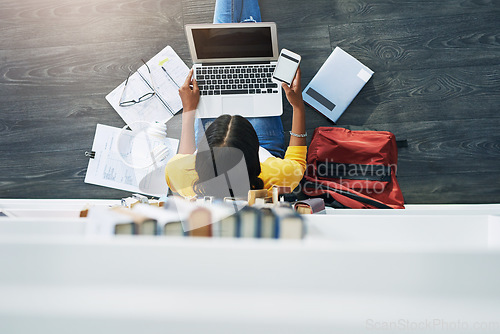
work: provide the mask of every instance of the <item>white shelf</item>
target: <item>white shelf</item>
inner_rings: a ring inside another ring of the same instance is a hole
[[[410,206],[405,210],[329,210],[329,214],[306,216],[309,232],[305,240],[295,241],[277,240],[155,237],[139,236],[88,236],[84,234],[85,219],[57,215],[57,210],[78,212],[88,200],[0,200],[0,209],[24,211],[27,203],[41,214],[37,217],[0,218],[0,332],[45,333],[90,333],[130,333],[145,332],[210,333],[364,333],[368,330],[377,331],[394,321],[393,333],[421,333],[461,325],[454,333],[474,333],[474,326],[490,326],[491,332],[499,332],[500,296],[500,213],[499,205],[462,206]],[[95,205],[114,205],[120,201],[90,201]],[[423,323],[431,326],[414,328]]]
[[[151,238],[136,238],[124,237],[111,240],[60,238],[56,240],[0,240],[0,262],[2,269],[0,280],[0,328],[21,329],[25,332],[63,333],[69,328],[75,328],[71,333],[97,332],[101,329],[108,333],[133,333],[142,323],[151,332],[165,330],[188,333],[251,333],[260,327],[275,333],[328,333],[336,329],[343,333],[354,333],[366,330],[367,320],[389,321],[405,318],[415,321],[442,319],[449,321],[495,321],[500,313],[500,251],[452,251],[448,250],[372,248],[368,246],[298,242],[251,242],[172,239],[168,241]]]

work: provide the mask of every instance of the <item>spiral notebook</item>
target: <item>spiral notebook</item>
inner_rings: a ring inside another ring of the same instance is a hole
[[[145,64],[141,66],[116,88],[106,96],[106,99],[120,116],[132,129],[136,129],[140,128],[140,122],[148,122],[152,123],[157,122],[165,123],[182,109],[182,103],[178,93],[178,89],[184,82],[187,76],[189,69],[171,46],[167,46],[152,58],[146,62],[152,74],[150,74]],[[136,100],[141,96],[151,91],[155,91],[155,96],[149,100],[129,106],[120,106],[120,99],[129,100]]]

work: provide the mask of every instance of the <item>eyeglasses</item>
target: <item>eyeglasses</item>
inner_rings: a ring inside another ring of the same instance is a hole
[[[141,59],[144,64],[145,64],[148,71],[150,75],[151,80],[151,84],[150,84],[145,80],[148,85],[153,91],[145,94],[140,97],[136,100],[122,101],[124,96],[125,92],[131,72],[129,72],[129,74],[125,83],[123,91],[121,97],[120,96],[119,106],[124,107],[126,107],[134,105],[148,100],[157,94],[156,93],[154,86],[155,88],[155,83],[154,83],[152,74],[149,67],[144,60]],[[140,76],[144,79],[140,73],[141,72],[138,72]]]

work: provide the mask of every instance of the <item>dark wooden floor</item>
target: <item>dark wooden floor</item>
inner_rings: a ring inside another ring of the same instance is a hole
[[[260,1],[263,20],[277,22],[280,46],[294,50],[302,55],[303,88],[335,47],[340,46],[374,70],[375,74],[337,123],[341,126],[353,125],[391,131],[408,140],[409,147],[400,149],[398,178],[407,203],[500,203],[500,6],[498,0],[309,0]],[[88,161],[83,152],[91,147],[97,122],[120,127],[125,124],[103,97],[139,66],[141,58],[148,59],[169,43],[190,66],[191,63],[183,29],[183,24],[211,22],[215,0],[0,0],[0,198],[120,198],[128,193],[83,183]],[[314,110],[308,108],[307,125],[310,132],[317,126],[333,125]],[[179,116],[169,122],[170,136],[179,136]],[[282,118],[286,129],[290,127],[290,109],[287,105]]]

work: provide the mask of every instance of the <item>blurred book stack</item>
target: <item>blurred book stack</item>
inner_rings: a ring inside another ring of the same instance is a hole
[[[295,210],[293,205],[287,202],[271,203],[263,203],[250,206],[244,201],[190,201],[177,197],[169,197],[162,206],[145,203],[133,203],[133,205],[108,208],[96,207],[86,209],[89,220],[87,230],[88,234],[143,235],[190,237],[234,238],[289,239],[303,239],[306,233],[306,229],[303,217]]]

